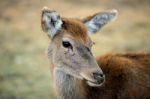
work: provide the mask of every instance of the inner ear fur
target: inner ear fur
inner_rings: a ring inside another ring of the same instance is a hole
[[[90,34],[92,33],[96,33],[98,31],[106,24],[116,19],[117,15],[118,15],[118,11],[114,9],[113,10],[102,12],[96,13],[83,19],[82,20],[82,21],[85,25],[87,29]]]
[[[43,31],[48,33],[48,35],[52,38],[56,35],[61,28],[62,26],[62,21],[59,14],[55,11],[53,10],[51,10],[46,7],[45,6],[42,10],[41,19],[41,26]]]

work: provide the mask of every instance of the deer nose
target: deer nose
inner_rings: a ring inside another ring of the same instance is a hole
[[[97,82],[99,84],[103,83],[105,79],[105,75],[102,73],[97,72],[93,73],[93,76],[94,78]]]

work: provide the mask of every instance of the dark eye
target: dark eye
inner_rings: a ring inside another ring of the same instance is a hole
[[[68,48],[72,48],[72,46],[69,41],[63,41],[62,43],[63,47]]]

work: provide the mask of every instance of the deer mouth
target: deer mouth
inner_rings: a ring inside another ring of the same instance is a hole
[[[93,87],[97,87],[102,86],[105,81],[105,77],[102,79],[98,80],[92,77],[87,77],[89,76],[82,75],[82,77],[89,86]]]
[[[87,80],[86,81],[89,86],[95,87],[99,87],[103,85],[104,81],[103,81],[100,83]]]

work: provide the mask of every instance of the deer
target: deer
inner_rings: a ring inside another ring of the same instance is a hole
[[[41,26],[43,31],[46,32],[51,41],[48,48],[48,57],[50,64],[50,68],[52,72],[54,83],[56,94],[59,99],[150,99],[150,53],[114,53],[116,54],[110,53],[103,55],[99,56],[95,58],[92,53],[91,49],[94,43],[91,39],[90,35],[97,33],[100,29],[108,23],[114,20],[118,16],[118,11],[114,9],[102,12],[99,12],[90,16],[81,19],[75,18],[68,18],[60,16],[60,14],[54,10],[50,10],[47,6],[42,9],[41,20]]]

